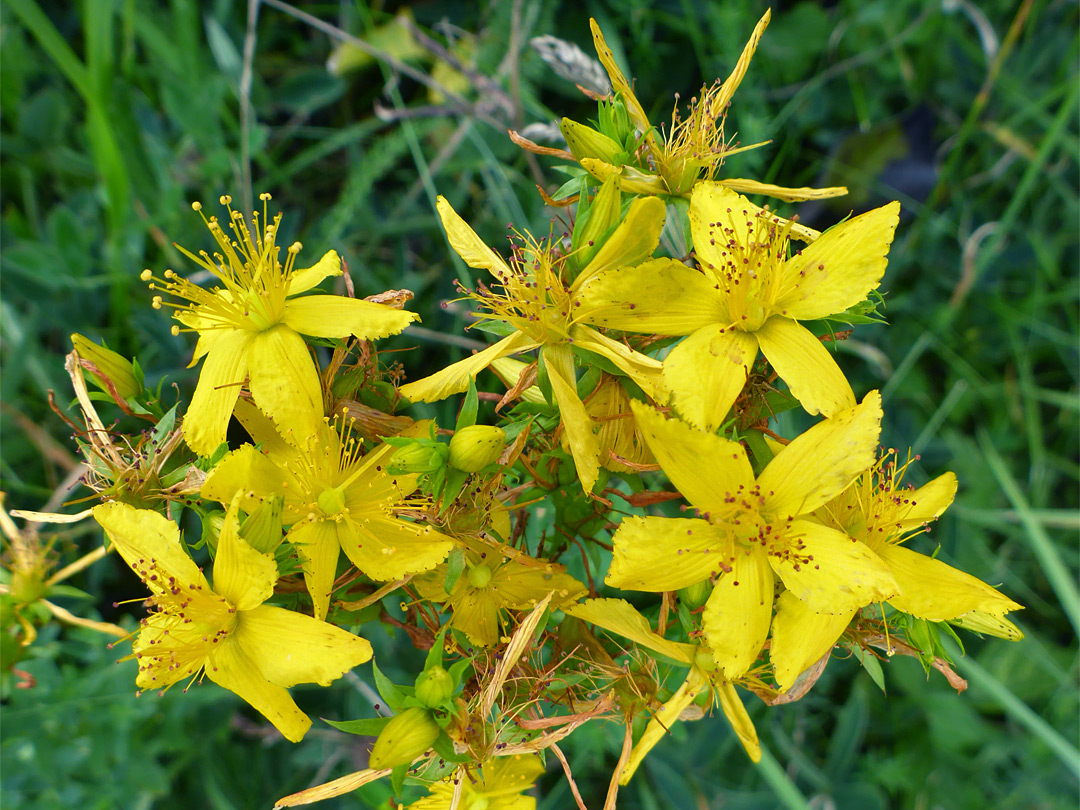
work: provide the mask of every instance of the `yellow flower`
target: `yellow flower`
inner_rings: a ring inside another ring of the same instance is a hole
[[[533,608],[548,595],[552,594],[552,606],[559,606],[574,601],[587,591],[585,586],[567,573],[563,566],[529,558],[532,565],[512,559],[499,557],[489,549],[485,552],[469,551],[465,568],[448,594],[444,588],[447,572],[446,563],[430,572],[414,579],[413,584],[422,598],[435,602],[449,602],[452,611],[451,626],[464,633],[474,644],[491,647],[499,641],[501,624],[500,611],[507,609],[525,610]]]
[[[900,590],[887,565],[865,545],[812,519],[812,512],[845,489],[856,476],[872,464],[881,420],[880,395],[874,390],[860,404],[810,428],[777,454],[756,479],[742,445],[663,417],[652,408],[631,402],[638,424],[664,472],[701,517],[695,518],[636,517],[624,519],[613,537],[614,555],[605,582],[618,588],[658,592],[681,589],[711,577],[715,583],[702,615],[705,638],[724,677],[730,681],[744,674],[754,662],[769,632],[776,575],[786,588],[818,612],[841,613],[893,596]]]
[[[454,543],[429,526],[400,519],[398,513],[416,506],[407,500],[416,488],[416,476],[392,476],[384,469],[395,448],[385,444],[362,456],[362,444],[347,430],[344,437],[324,421],[301,450],[279,441],[262,442],[262,452],[247,444],[228,454],[207,478],[202,489],[203,496],[225,503],[241,492],[246,507],[255,505],[258,496],[280,495],[283,499],[282,524],[290,527],[285,539],[297,546],[316,617],[323,618],[327,613],[341,550],[361,572],[375,580],[388,581],[430,569],[446,557]],[[257,440],[269,432],[265,426],[255,430]]]
[[[975,624],[988,624],[993,630],[1009,623],[1002,616],[1023,607],[987,584],[940,561],[904,547],[908,540],[925,531],[928,523],[938,518],[954,500],[958,481],[953,473],[946,473],[916,490],[901,484],[908,464],[897,466],[894,451],[889,451],[871,468],[858,477],[850,487],[815,511],[816,518],[866,544],[889,568],[899,587],[899,592],[886,600],[897,610],[933,622],[950,621],[971,615]],[[781,595],[774,624],[771,656],[778,685],[785,691],[802,672],[829,651],[854,617],[856,610],[822,615],[792,595]],[[1018,631],[1002,635],[1015,641],[1023,636]]]
[[[767,10],[752,34],[729,77],[724,82],[716,81],[710,88],[703,87],[681,115],[677,105],[673,111],[670,130],[666,137],[651,125],[630,83],[617,65],[596,21],[591,18],[590,25],[597,54],[609,76],[618,100],[624,105],[630,122],[640,135],[642,147],[638,155],[628,156],[636,166],[619,159],[625,154],[624,144],[587,126],[565,119],[561,127],[574,158],[594,176],[603,181],[614,175],[619,175],[624,190],[631,193],[687,196],[698,181],[713,179],[726,157],[764,144],[741,147],[730,146],[724,135],[724,125],[728,107],[749,66],[760,39],[772,16]],[[736,191],[764,194],[789,201],[832,197],[848,193],[846,188],[788,188],[741,178],[730,178],[718,182]]]
[[[538,755],[518,755],[499,757],[487,761],[480,770],[468,769],[464,777],[456,775],[444,779],[430,786],[429,795],[410,804],[405,810],[501,810],[535,810],[537,799],[521,794],[533,785],[536,780],[544,771],[544,767]],[[462,779],[459,799],[454,801],[458,779]]]
[[[178,526],[158,513],[114,501],[94,508],[93,513],[120,555],[151,589],[149,603],[157,610],[144,620],[132,653],[140,665],[135,684],[142,689],[165,688],[182,679],[205,676],[241,697],[266,717],[289,741],[300,741],[312,722],[296,705],[285,688],[310,681],[324,686],[372,656],[368,641],[313,618],[263,603],[271,596],[279,574],[272,556],[255,551],[240,537],[236,501],[230,505],[218,541],[212,587],[182,547]]]
[[[438,197],[438,209],[452,247],[470,267],[488,270],[496,280],[495,289],[484,286],[471,296],[487,310],[481,317],[506,323],[514,331],[494,345],[431,376],[402,386],[401,394],[413,401],[433,402],[466,390],[471,379],[497,359],[539,348],[584,491],[589,492],[598,478],[600,452],[595,427],[577,393],[573,347],[592,352],[611,362],[651,395],[659,381],[660,363],[591,328],[589,313],[574,301],[579,287],[597,273],[642,262],[657,246],[664,219],[664,204],[654,197],[634,200],[623,220],[572,284],[566,276],[564,255],[557,255],[558,242],[540,243],[527,236],[508,266],[456,213],[444,198]]]
[[[599,463],[605,468],[614,472],[633,473],[655,462],[634,420],[630,407],[630,398],[616,377],[603,373],[598,385],[584,400],[587,413],[598,424],[597,437],[599,448]]]
[[[399,333],[419,316],[380,304],[340,296],[316,295],[297,297],[330,276],[341,275],[341,262],[336,252],[330,250],[312,267],[295,270],[294,263],[301,246],[298,241],[289,247],[284,265],[279,260],[279,247],[275,244],[282,215],[268,222],[265,207],[271,195],[263,193],[263,225],[260,230],[258,213],[253,214],[254,227],[250,230],[241,213],[228,208],[231,198],[224,196],[220,200],[228,209],[230,236],[212,215],[206,222],[221,251],[212,257],[204,251],[197,256],[180,247],[182,252],[215,277],[224,287],[206,290],[167,270],[163,279],[154,278],[148,269],[141,275],[151,288],[188,302],[172,304],[155,295],[154,307],[169,306],[176,308],[174,316],[186,329],[174,325],[173,332],[194,331],[200,335],[191,365],[207,357],[184,421],[185,439],[194,452],[209,456],[225,439],[228,422],[244,380],[257,404],[279,427],[283,434],[301,440],[315,431],[323,416],[323,399],[317,371],[301,335],[372,340]],[[201,211],[201,204],[193,203],[194,210]]]
[[[899,204],[894,202],[833,227],[807,247],[788,257],[789,226],[734,192],[710,182],[696,186],[691,200],[690,219],[699,272],[667,258],[595,275],[581,290],[582,308],[595,324],[627,331],[690,336],[671,350],[664,362],[662,382],[679,414],[693,425],[711,431],[723,421],[745,383],[759,348],[808,413],[830,416],[856,403],[850,386],[827,348],[798,321],[823,318],[843,311],[861,301],[880,283],[898,218]]]

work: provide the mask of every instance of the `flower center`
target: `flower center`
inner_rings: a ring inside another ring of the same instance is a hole
[[[491,581],[493,573],[490,567],[482,564],[472,568],[468,575],[469,584],[473,587],[479,589],[486,587]]]

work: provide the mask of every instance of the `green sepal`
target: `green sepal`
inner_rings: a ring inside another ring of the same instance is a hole
[[[854,655],[864,669],[883,694],[887,694],[885,686],[884,675],[880,662],[873,653],[858,646],[854,646],[851,648]]]
[[[456,764],[460,763],[471,762],[474,758],[468,754],[458,754],[454,751],[453,742],[445,732],[441,732],[433,747],[440,758],[447,762]]]
[[[382,731],[392,718],[388,717],[378,717],[374,718],[363,718],[346,721],[323,720],[328,724],[341,731],[356,735],[377,737]]]
[[[407,696],[405,692],[386,678],[373,659],[372,664],[376,687],[380,695],[386,702],[388,707],[396,713],[401,711],[404,707],[404,702]]]
[[[405,780],[411,763],[407,763],[396,766],[392,769],[391,776],[391,784],[393,792],[396,796],[400,796],[403,790]]]
[[[469,382],[469,387],[467,391],[456,421],[455,432],[461,430],[465,427],[472,426],[476,424],[478,409],[478,395],[475,378],[471,378]]]
[[[456,547],[451,550],[447,560],[447,570],[443,586],[446,594],[450,594],[464,570],[465,566],[465,555],[463,549]]]

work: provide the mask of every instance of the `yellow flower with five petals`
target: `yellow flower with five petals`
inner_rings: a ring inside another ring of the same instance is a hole
[[[133,657],[140,663],[136,683],[140,689],[165,689],[183,678],[197,678],[202,675],[240,696],[273,723],[286,738],[294,742],[301,740],[312,723],[290,697],[285,687],[312,682],[326,686],[352,668],[368,660],[372,653],[370,643],[328,623],[263,602],[271,597],[279,575],[273,557],[256,551],[240,537],[236,500],[229,506],[219,535],[212,587],[196,564],[183,550],[177,525],[156,512],[113,501],[94,508],[93,513],[120,555],[152,591],[148,603],[156,609],[146,620],[134,643]]]
[[[812,513],[847,487],[853,479],[872,464],[881,421],[880,395],[874,390],[860,404],[814,426],[785,446],[756,478],[741,444],[694,428],[678,420],[667,420],[652,408],[632,402],[636,420],[664,472],[700,516],[696,518],[634,517],[624,519],[613,537],[614,556],[605,582],[624,589],[660,592],[685,588],[710,578],[715,583],[701,616],[705,639],[724,677],[730,681],[743,675],[755,661],[767,637],[772,617],[775,579],[814,610],[825,613],[847,612],[896,595],[900,589],[887,564],[863,544],[837,529],[814,520]]]
[[[1023,607],[980,580],[941,561],[906,548],[907,541],[925,531],[928,524],[939,517],[953,501],[958,483],[954,473],[946,473],[915,490],[901,485],[908,463],[897,466],[894,451],[888,451],[873,467],[859,476],[849,488],[816,510],[815,516],[824,524],[844,532],[866,544],[888,567],[901,590],[886,601],[895,609],[930,622],[952,621],[969,614],[996,619],[999,625],[1016,629],[1003,615]],[[856,610],[834,613],[820,613],[787,592],[779,597],[772,633],[772,658],[777,683],[783,691],[791,687],[799,675],[830,650],[855,616]],[[1023,637],[1019,630],[1004,636],[1014,641]]]
[[[839,313],[860,302],[881,282],[898,217],[899,203],[892,203],[847,221],[827,231],[807,247],[788,256],[790,225],[730,190],[709,182],[697,185],[691,199],[690,220],[699,272],[667,258],[594,275],[581,289],[582,307],[595,324],[627,331],[689,336],[671,350],[664,361],[663,385],[675,410],[692,425],[712,431],[723,421],[745,383],[759,348],[808,413],[830,416],[856,403],[849,383],[822,342],[798,321],[819,319]]]
[[[283,264],[276,241],[282,215],[268,221],[265,204],[271,195],[263,193],[262,227],[257,213],[253,215],[254,226],[250,229],[241,213],[230,208],[231,197],[223,196],[220,201],[227,207],[231,237],[214,216],[204,219],[221,252],[212,256],[203,250],[197,255],[176,246],[224,286],[209,290],[194,284],[168,269],[161,280],[147,270],[141,274],[152,290],[182,299],[184,304],[166,302],[160,294],[154,296],[154,307],[175,307],[174,318],[186,327],[173,326],[173,332],[194,331],[199,335],[191,366],[206,358],[183,423],[184,437],[193,451],[208,456],[225,440],[228,422],[244,381],[260,409],[272,418],[284,435],[300,440],[314,432],[324,413],[322,392],[315,364],[301,335],[372,340],[399,333],[420,316],[368,301],[332,295],[303,295],[327,277],[341,275],[341,259],[331,249],[312,267],[297,270],[294,265],[301,246],[298,241],[289,247]],[[193,203],[194,210],[201,212],[201,204]]]

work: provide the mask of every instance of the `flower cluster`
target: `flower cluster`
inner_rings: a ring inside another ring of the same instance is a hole
[[[846,189],[791,189],[725,175],[726,159],[739,151],[723,134],[728,108],[770,17],[766,13],[729,76],[675,111],[667,129],[652,126],[594,22],[593,40],[614,92],[599,99],[595,127],[563,120],[568,151],[549,150],[575,162],[563,197],[576,204],[569,234],[542,238],[516,231],[509,257],[490,248],[442,196],[436,206],[450,245],[481,277],[462,294],[475,308],[475,328],[500,337],[488,348],[423,378],[403,383],[375,346],[417,321],[404,291],[365,299],[316,292],[317,285],[344,272],[335,250],[299,269],[300,244],[278,247],[281,215],[239,212],[222,196],[223,219],[204,217],[218,250],[183,253],[218,283],[209,290],[171,270],[144,273],[156,308],[172,308],[175,333],[194,332],[199,379],[177,430],[131,362],[77,335],[72,370],[86,369],[122,410],[158,424],[153,477],[128,475],[122,452],[87,446],[103,503],[92,510],[112,546],[147,585],[149,613],[132,642],[141,690],[208,679],[238,694],[294,742],[312,723],[286,691],[297,682],[327,684],[373,656],[364,625],[380,622],[402,629],[429,658],[412,685],[393,684],[374,666],[375,682],[394,715],[335,722],[339,729],[378,737],[367,770],[281,800],[282,807],[335,796],[382,776],[430,786],[411,807],[532,808],[525,791],[544,770],[544,751],[584,723],[607,718],[624,726],[626,742],[611,783],[615,792],[676,723],[719,707],[752,760],[761,752],[743,691],[774,705],[806,694],[832,655],[905,652],[941,669],[949,666],[941,638],[955,625],[1014,639],[1020,631],[1004,616],[1021,605],[934,557],[921,536],[952,502],[958,483],[950,472],[916,488],[903,483],[912,463],[878,447],[884,410],[878,391],[856,393],[836,360],[837,324],[871,323],[900,213],[895,201],[818,232],[744,194],[767,194],[787,202],[840,194]],[[411,405],[463,395],[454,427],[414,420]],[[783,437],[774,416],[801,407],[806,431]],[[680,254],[660,247],[666,225],[692,243]],[[179,513],[197,516],[202,535],[181,535]]]

